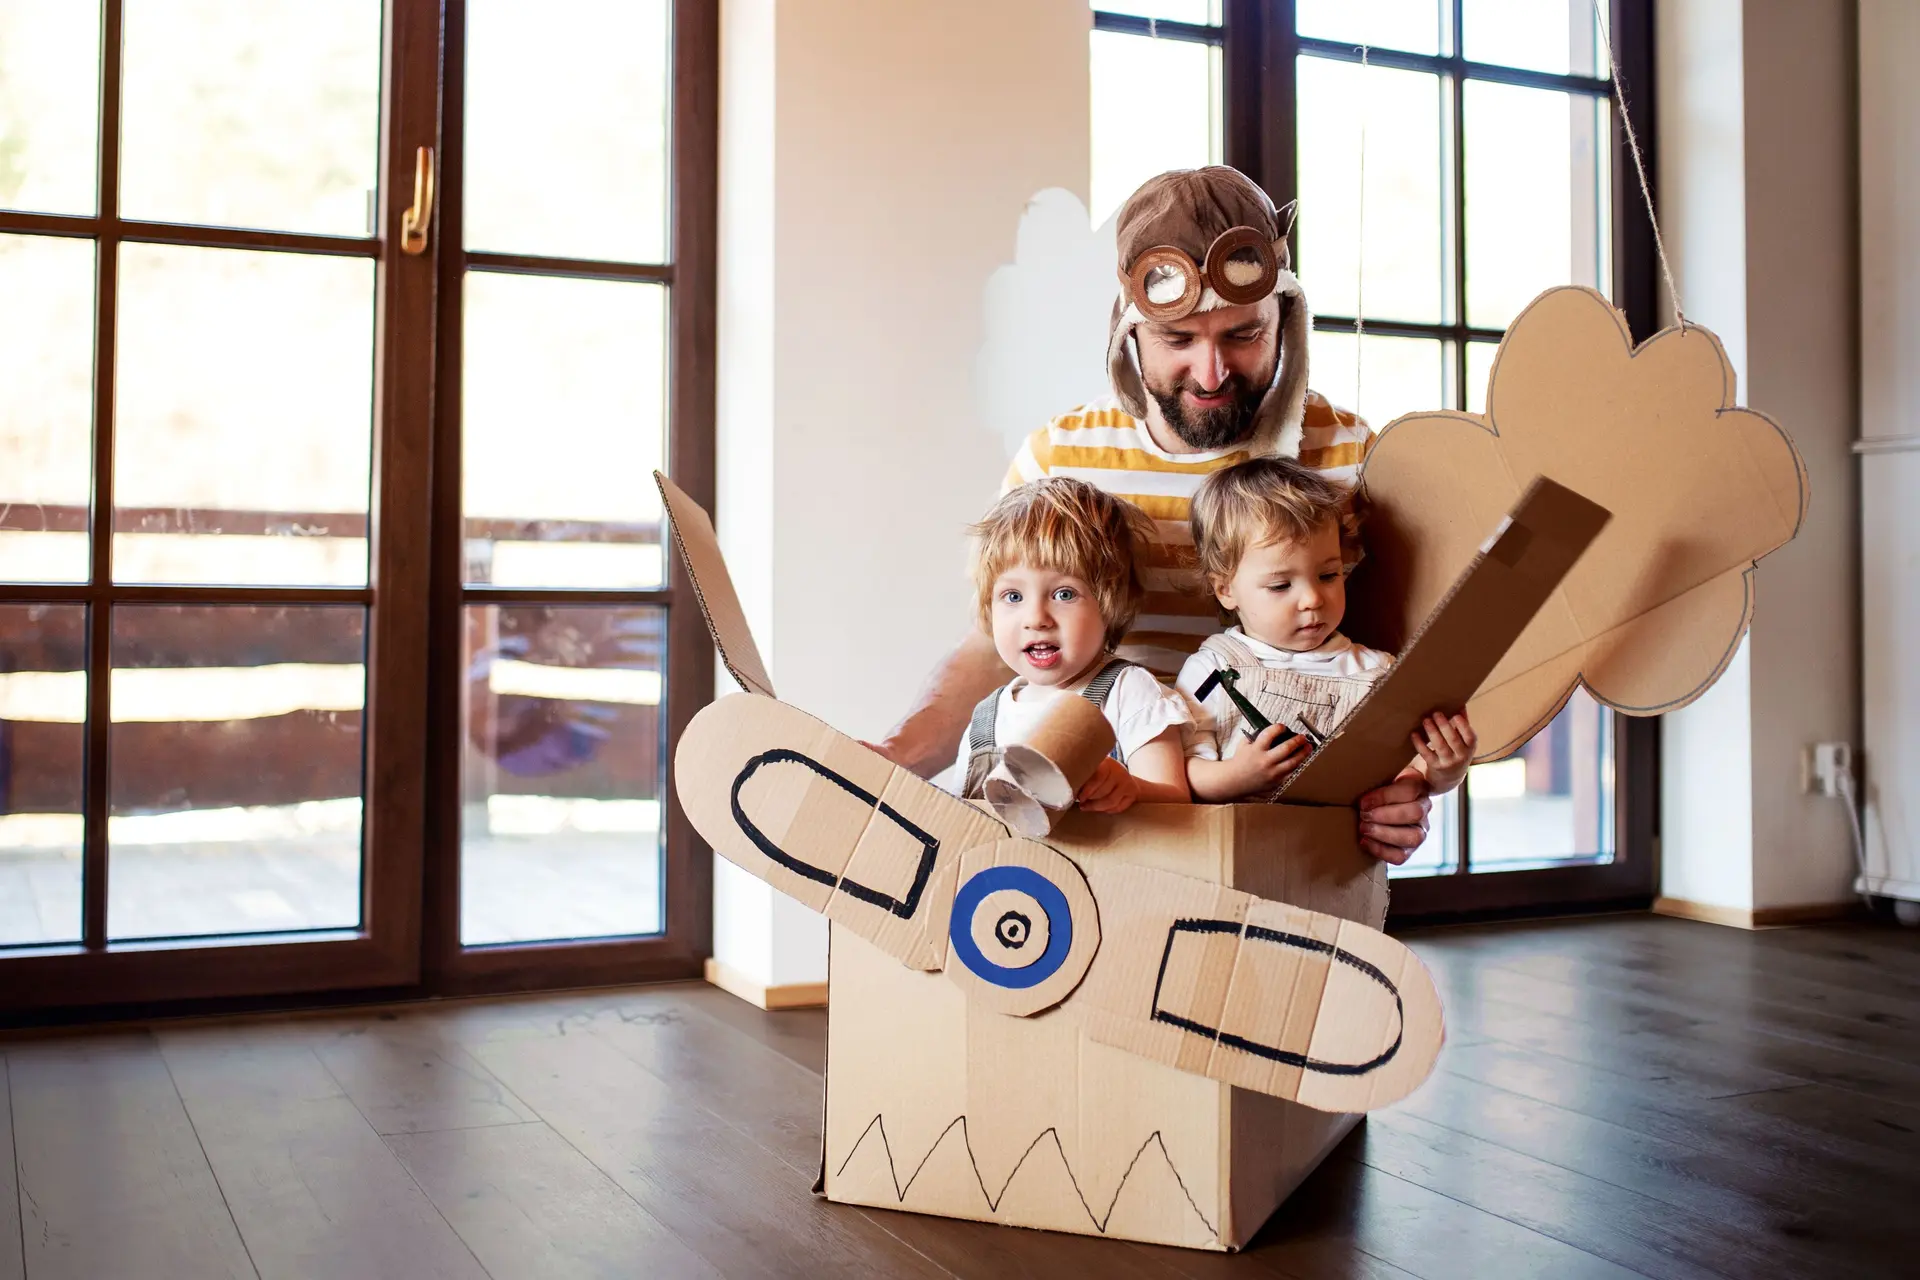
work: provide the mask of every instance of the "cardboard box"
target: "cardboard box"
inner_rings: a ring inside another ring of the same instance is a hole
[[[832,928],[825,1134],[821,1190],[834,1201],[1210,1250],[1238,1249],[1359,1120],[1209,1079],[1091,1040],[1073,1001],[1034,1018],[1016,1019],[971,1006],[964,991],[938,974],[910,971],[841,925]],[[1154,806],[1114,816],[1073,813],[1064,816],[1048,842],[1081,862],[1122,862],[1207,880],[1378,928],[1388,907],[1385,868],[1358,850],[1352,810],[1284,806]]]
[[[674,774],[688,818],[716,850],[833,921],[825,1139],[819,1191],[845,1202],[1215,1250],[1242,1246],[1365,1111],[1400,1099],[1427,1077],[1444,1036],[1437,992],[1413,953],[1384,935],[1386,872],[1358,848],[1353,800],[1406,763],[1410,732],[1432,708],[1469,705],[1491,758],[1515,749],[1582,683],[1627,714],[1647,714],[1695,698],[1718,673],[1750,618],[1752,562],[1792,536],[1806,505],[1805,472],[1784,432],[1733,402],[1732,371],[1713,335],[1689,325],[1632,348],[1620,317],[1592,290],[1550,290],[1514,323],[1497,359],[1487,415],[1414,414],[1389,426],[1362,474],[1379,522],[1355,594],[1352,635],[1399,654],[1394,668],[1269,806],[1140,806],[1120,816],[1066,814],[1044,842],[1024,839],[775,697],[703,511],[661,477],[662,496],[723,662],[745,690],[699,712],[681,739]]]

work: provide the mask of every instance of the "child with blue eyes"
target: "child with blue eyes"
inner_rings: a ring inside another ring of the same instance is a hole
[[[1350,496],[1310,469],[1285,458],[1258,458],[1215,472],[1201,485],[1191,505],[1191,530],[1201,575],[1220,606],[1237,624],[1207,639],[1183,667],[1176,683],[1203,711],[1190,735],[1187,775],[1194,798],[1227,801],[1270,796],[1309,755],[1314,745],[1332,735],[1392,664],[1392,655],[1356,644],[1337,630],[1345,612],[1345,576],[1357,556],[1357,521]],[[1412,770],[1425,776],[1433,794],[1451,790],[1463,781],[1477,741],[1465,715],[1434,712],[1412,738]]]
[[[1015,679],[979,703],[959,750],[949,789],[965,798],[979,798],[987,775],[998,762],[1001,743],[1022,741],[1057,697],[1085,697],[1098,705],[1114,730],[1118,746],[1074,797],[1079,808],[1117,814],[1137,802],[1190,802],[1181,731],[1194,719],[1188,701],[1145,668],[1115,656],[1115,649],[1138,615],[1145,593],[1135,562],[1135,546],[1152,532],[1140,510],[1084,481],[1050,476],[1011,490],[975,525],[973,567],[979,622]]]

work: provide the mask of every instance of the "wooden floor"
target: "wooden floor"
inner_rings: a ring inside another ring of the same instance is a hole
[[[1407,1102],[1371,1117],[1278,1214],[1244,1256],[1226,1257],[829,1205],[808,1194],[817,1167],[824,1014],[765,1014],[703,985],[2,1040],[0,1132],[0,1278],[426,1277],[929,1276],[1299,1277],[1884,1276],[1920,1274],[1920,933],[1859,926],[1748,933],[1674,920],[1621,916],[1573,922],[1464,928],[1414,936],[1449,1001],[1450,1040],[1435,1078]]]

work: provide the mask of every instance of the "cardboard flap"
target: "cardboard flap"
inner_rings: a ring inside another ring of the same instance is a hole
[[[1734,372],[1714,334],[1693,324],[1664,330],[1634,347],[1623,317],[1593,290],[1567,286],[1542,293],[1510,326],[1494,363],[1485,414],[1423,413],[1404,416],[1382,431],[1363,466],[1362,483],[1372,507],[1366,534],[1368,553],[1350,587],[1347,633],[1374,647],[1397,651],[1451,588],[1491,525],[1536,474],[1552,478],[1607,508],[1615,517],[1468,704],[1484,761],[1509,755],[1551,719],[1577,685],[1621,713],[1649,716],[1697,699],[1724,668],[1748,623],[1747,593],[1729,582],[1796,535],[1809,498],[1804,463],[1778,423],[1737,404]]]
[[[725,563],[709,513],[662,473],[655,472],[654,477],[705,622],[726,669],[743,690],[771,697],[776,696]]]
[[[1608,511],[1552,480],[1538,477],[1480,550],[1389,671],[1336,734],[1281,789],[1287,800],[1298,803],[1349,805],[1393,776],[1414,757],[1409,740],[1427,713],[1463,708],[1609,521]]]

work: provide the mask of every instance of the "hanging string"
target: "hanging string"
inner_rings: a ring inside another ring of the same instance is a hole
[[[1606,45],[1609,73],[1625,136],[1629,145],[1645,209],[1651,225],[1659,265],[1674,308],[1675,320],[1683,331],[1687,325],[1678,289],[1669,263],[1646,172],[1643,152],[1636,135],[1619,73],[1617,56],[1611,33],[1601,13],[1600,0],[1591,0],[1594,18]]]
[[[1356,219],[1355,382],[1352,410],[1357,419],[1361,414],[1361,390],[1364,361],[1364,281],[1366,185],[1365,178],[1365,164],[1369,108],[1364,77],[1368,69],[1369,47],[1363,42],[1359,47],[1362,82],[1360,86],[1360,128],[1358,152],[1358,185]]]

